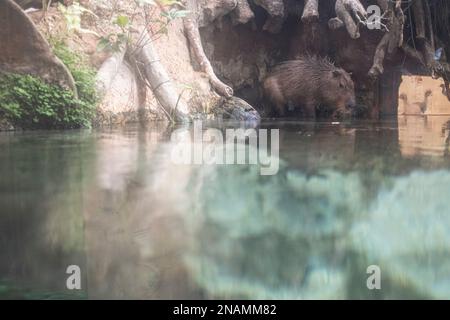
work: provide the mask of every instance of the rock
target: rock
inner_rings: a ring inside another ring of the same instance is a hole
[[[244,121],[254,121],[258,122],[262,119],[260,115],[256,109],[242,99],[236,97],[232,97],[228,99],[222,98],[218,105],[214,108],[213,112],[215,116],[221,119],[229,120]]]
[[[238,0],[197,0],[199,1],[191,0],[187,0],[187,6],[195,15],[197,19],[199,27],[204,27],[209,25],[223,17],[231,12],[236,8],[238,4]]]
[[[269,17],[264,25],[263,29],[275,34],[280,32],[284,22],[286,18],[284,2],[281,0],[255,0],[255,3],[265,9],[269,15]]]
[[[234,25],[241,24],[245,24],[253,19],[254,19],[255,15],[251,9],[249,4],[247,0],[238,0],[236,9],[235,10],[231,12],[231,18]]]
[[[450,209],[448,200],[450,196],[450,173],[445,171],[431,173],[423,172],[416,172],[405,177],[397,178],[391,188],[387,188],[379,193],[378,198],[369,211],[368,218],[356,224],[351,233],[353,246],[362,254],[366,255],[369,262],[380,266],[383,280],[384,288],[393,288],[389,294],[389,298],[403,298],[406,291],[414,296],[410,298],[428,298],[447,299],[450,295],[450,262],[449,258],[450,246]],[[388,286],[386,279],[392,283]]]
[[[7,72],[34,75],[48,82],[57,84],[72,91],[76,94],[76,90],[75,83],[72,76],[66,67],[53,53],[48,43],[36,28],[34,24],[18,5],[11,0],[2,0],[0,3],[0,41],[3,45],[0,48],[0,71]]]

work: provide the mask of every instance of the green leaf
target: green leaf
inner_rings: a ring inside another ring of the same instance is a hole
[[[119,15],[116,20],[115,23],[120,27],[123,29],[124,28],[129,25],[129,20],[128,16],[120,15]]]

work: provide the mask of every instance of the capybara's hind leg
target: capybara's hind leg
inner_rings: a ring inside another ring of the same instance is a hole
[[[285,114],[284,97],[280,88],[277,80],[273,78],[269,78],[265,81],[264,86],[265,92],[270,101],[275,107],[276,111],[279,116],[284,116]]]
[[[273,117],[277,115],[277,111],[273,104],[270,100],[265,100],[263,103],[263,117]]]
[[[279,104],[276,105],[277,112],[280,118],[281,117],[285,117],[286,115],[286,109],[284,104],[279,103]]]

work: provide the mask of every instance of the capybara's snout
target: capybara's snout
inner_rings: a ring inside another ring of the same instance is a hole
[[[353,97],[347,102],[346,107],[348,109],[352,109],[356,107],[356,101],[355,97]]]

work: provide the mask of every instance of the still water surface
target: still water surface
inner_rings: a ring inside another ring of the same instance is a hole
[[[218,298],[336,299],[357,298],[450,298],[450,117],[405,117],[380,122],[314,123],[292,121],[280,123],[262,123],[261,128],[280,128],[280,170],[276,176],[261,176],[257,166],[175,165],[170,158],[174,145],[170,140],[171,128],[163,124],[85,131],[0,133],[0,298],[58,299],[63,298],[101,299]],[[68,290],[66,268],[75,264],[81,269],[81,290]],[[367,285],[367,267],[377,265],[381,271],[381,290],[368,290]],[[239,124],[214,125],[223,128]]]

